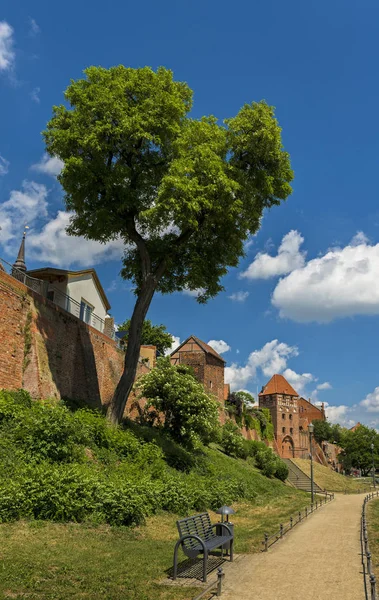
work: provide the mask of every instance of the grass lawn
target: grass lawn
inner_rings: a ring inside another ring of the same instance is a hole
[[[178,517],[171,514],[163,513],[147,520],[146,525],[134,529],[45,522],[20,522],[0,525],[1,568],[0,587],[0,597],[36,600],[65,600],[71,598],[98,600],[102,599],[113,600],[123,599],[132,600],[191,600],[198,590],[166,586],[157,583],[167,577],[165,571],[172,566],[173,547],[177,537],[175,522]],[[232,516],[236,527],[236,552],[255,552],[260,550],[264,532],[272,533],[279,528],[279,523],[288,521],[290,516],[309,504],[309,495],[282,485],[282,493],[263,502],[233,504],[237,514]],[[211,513],[212,520],[218,520],[215,514]]]
[[[369,539],[369,543],[370,551],[372,555],[372,562],[375,573],[378,581],[379,573],[379,499],[375,499],[368,502],[367,507],[367,519]]]
[[[357,493],[358,490],[362,492],[370,490],[370,483],[354,478],[342,475],[318,463],[314,462],[314,481],[324,490],[338,492]],[[310,461],[306,459],[292,459],[297,466],[310,477]]]

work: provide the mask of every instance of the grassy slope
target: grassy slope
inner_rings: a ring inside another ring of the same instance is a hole
[[[122,600],[190,600],[195,594],[195,590],[187,588],[167,587],[158,583],[166,577],[165,571],[172,566],[173,549],[177,534],[175,523],[177,515],[163,513],[148,519],[146,525],[134,529],[41,522],[21,522],[0,525],[0,543],[2,550],[3,568],[0,580],[0,598],[25,598],[36,600],[64,600],[72,598]],[[255,501],[234,504],[237,513],[232,518],[236,526],[236,552],[254,552],[260,549],[264,531],[272,532],[299,510],[309,504],[309,495],[289,487],[276,480],[270,480],[262,476],[257,469],[245,462],[227,457],[215,450],[208,449],[207,454],[217,468],[226,473],[239,472],[253,482],[257,495]],[[217,520],[217,515],[211,512],[212,520]]]
[[[359,490],[363,492],[369,489],[369,483],[356,479],[347,477],[329,469],[329,468],[314,462],[314,480],[322,489],[326,489],[327,491],[342,492],[356,492]],[[310,476],[310,461],[306,459],[292,459],[303,472]]]
[[[375,574],[378,582],[379,572],[379,499],[376,499],[369,502],[367,506],[367,517],[369,540],[369,545],[372,556],[372,562]]]

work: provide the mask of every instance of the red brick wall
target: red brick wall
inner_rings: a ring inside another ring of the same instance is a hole
[[[109,403],[122,372],[124,355],[117,347],[114,341],[34,292],[4,272],[0,270],[0,338],[2,342],[0,346],[0,388],[14,389],[25,387],[35,398],[64,397],[81,400],[92,406],[100,407]],[[139,365],[138,375],[149,370],[145,365]],[[128,402],[127,413],[133,400],[132,396]]]
[[[225,422],[224,407],[224,363],[212,355],[207,353],[196,344],[188,344],[181,347],[179,351],[170,356],[172,364],[184,364],[192,367],[195,376],[200,383],[202,383],[207,393],[213,394],[220,404],[220,419],[221,423]]]

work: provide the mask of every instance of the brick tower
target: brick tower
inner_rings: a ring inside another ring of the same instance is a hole
[[[226,361],[210,346],[195,336],[190,336],[174,351],[171,353],[170,357],[172,364],[185,364],[192,367],[195,375],[199,382],[201,382],[207,392],[213,394],[220,403],[220,409],[224,406],[224,397],[225,392],[224,387],[224,373]]]
[[[299,395],[282,375],[275,374],[263,389],[259,395],[259,406],[267,408],[270,410],[272,420],[274,428],[274,434],[279,455],[284,458],[291,458],[299,455],[308,448],[303,446],[304,441],[300,435],[299,422],[299,409],[298,405]]]

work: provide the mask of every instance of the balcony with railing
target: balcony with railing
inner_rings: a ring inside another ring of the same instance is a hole
[[[87,304],[81,303],[74,299],[52,284],[46,281],[32,277],[26,272],[18,269],[0,257],[0,270],[4,271],[33,291],[48,299],[61,308],[69,313],[82,320],[102,333],[115,340],[115,334],[114,327],[105,327],[105,320],[95,314]]]

